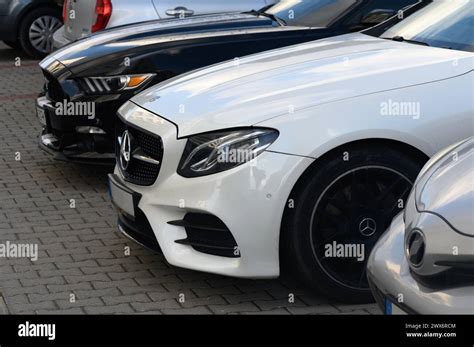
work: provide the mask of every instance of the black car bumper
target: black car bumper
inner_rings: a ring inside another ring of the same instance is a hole
[[[162,253],[161,249],[151,226],[147,218],[138,206],[142,196],[138,193],[131,190],[123,185],[122,181],[114,174],[109,174],[109,196],[116,209],[119,216],[118,221],[118,227],[120,232],[133,241],[157,253]]]
[[[86,115],[64,115],[57,112],[56,109],[57,103],[51,100],[46,96],[40,95],[37,100],[36,104],[38,117],[43,128],[39,138],[40,147],[52,155],[55,159],[69,161],[85,163],[110,165],[115,163],[114,148],[114,127],[112,122],[105,122],[95,114],[93,118]],[[110,114],[106,113],[103,117],[115,118],[115,113]],[[103,110],[96,110],[100,112]]]

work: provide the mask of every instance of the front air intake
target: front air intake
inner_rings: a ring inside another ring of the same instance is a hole
[[[208,254],[225,257],[236,258],[240,257],[240,253],[238,249],[236,241],[228,228],[218,217],[209,214],[199,213],[187,213],[182,220],[171,221],[167,223],[169,224],[185,228],[187,238],[174,241],[180,244],[188,245],[197,251]]]

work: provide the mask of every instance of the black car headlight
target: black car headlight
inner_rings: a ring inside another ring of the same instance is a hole
[[[115,76],[99,77],[85,77],[79,80],[81,85],[85,91],[89,94],[111,94],[119,92],[125,90],[133,90],[145,85],[155,74],[151,73],[146,74],[128,75]]]
[[[228,170],[253,160],[274,142],[277,138],[279,134],[277,130],[264,128],[247,128],[201,134],[189,137],[177,171],[181,176],[188,177],[196,177],[208,175]]]

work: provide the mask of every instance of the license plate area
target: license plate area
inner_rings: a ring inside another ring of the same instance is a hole
[[[400,308],[395,304],[393,302],[386,298],[385,301],[385,315],[406,315],[407,313]]]
[[[114,205],[118,210],[125,214],[134,221],[136,214],[136,209],[138,208],[138,204],[141,198],[141,194],[135,192],[130,189],[121,183],[117,175],[113,174],[109,174],[109,194]]]
[[[42,108],[39,106],[37,106],[36,109],[37,117],[40,124],[45,127],[47,126],[46,115],[46,110]]]

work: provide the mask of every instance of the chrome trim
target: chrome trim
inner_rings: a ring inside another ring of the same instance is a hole
[[[160,165],[161,163],[160,161],[147,156],[141,148],[139,148],[132,152],[132,158],[145,162],[155,165]],[[122,140],[123,136],[118,136],[117,139],[118,145],[121,146],[122,144]]]
[[[139,150],[132,154],[132,156],[133,158],[141,161],[156,165],[160,165],[160,161],[154,159],[150,157],[149,157],[140,150]]]
[[[94,134],[106,134],[106,132],[102,129],[98,127],[92,126],[76,126],[75,129],[77,133]]]

